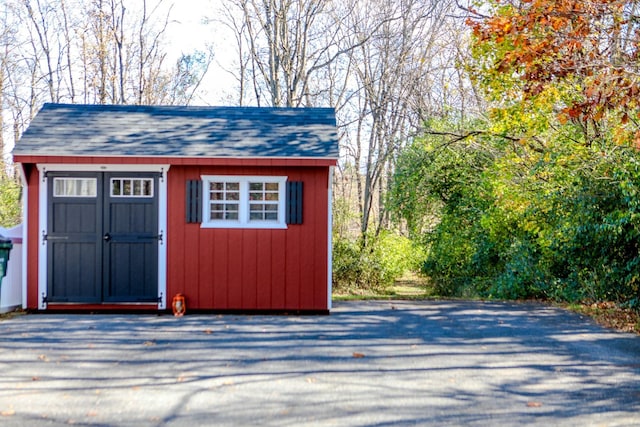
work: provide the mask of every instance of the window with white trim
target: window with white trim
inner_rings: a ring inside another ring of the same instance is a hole
[[[286,177],[260,176],[202,176],[203,184],[203,215],[202,227],[233,228],[286,228],[285,217],[285,203]]]
[[[53,197],[96,197],[97,193],[97,178],[86,178],[64,177],[55,177],[53,183]]]
[[[149,198],[153,197],[153,179],[149,178],[111,178],[110,189],[111,187],[110,193],[112,197],[142,197]]]

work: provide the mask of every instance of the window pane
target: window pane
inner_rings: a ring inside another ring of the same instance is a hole
[[[264,187],[264,183],[250,183],[249,186],[249,190],[252,191],[263,191]]]
[[[114,196],[119,196],[122,194],[121,191],[121,181],[119,180],[113,179],[112,182],[112,186],[111,195]]]
[[[259,201],[264,199],[264,195],[263,193],[251,192],[249,195],[249,199],[253,201]]]
[[[130,196],[131,194],[131,180],[127,179],[123,179],[123,190],[122,195],[126,196]]]
[[[57,179],[54,179],[54,194],[55,196],[59,196],[64,194],[64,188],[65,184],[64,180],[55,178]]]
[[[278,201],[279,199],[279,193],[267,193],[265,196],[265,200],[272,201]]]
[[[265,190],[270,191],[278,191],[279,189],[279,184],[277,183],[266,183],[265,186]]]
[[[153,196],[153,192],[152,187],[153,189],[152,182],[154,182],[150,179],[146,179],[145,181],[144,179],[143,191],[143,195],[146,196]]]
[[[210,220],[238,220],[239,216],[239,204],[237,203],[240,199],[240,195],[239,191],[240,187],[240,182],[228,182],[221,181],[217,182],[210,182],[209,187],[210,191],[209,198],[211,202],[210,207]]]
[[[230,220],[238,220],[239,216],[238,209],[238,205],[227,205],[225,215],[225,219]]]
[[[54,197],[96,197],[97,193],[97,180],[94,178],[54,178],[53,189]]]
[[[266,213],[265,214],[265,220],[271,220],[275,221],[278,219],[277,212],[268,212]]]
[[[141,180],[133,180],[133,195],[140,196],[142,193],[142,184]]]

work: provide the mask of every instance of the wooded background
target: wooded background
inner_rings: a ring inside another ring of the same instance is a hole
[[[174,57],[170,35],[178,2],[142,0],[6,0],[0,8],[0,98],[2,106],[0,144],[5,159],[0,174],[0,225],[12,225],[20,220],[20,184],[9,162],[9,151],[44,102],[188,105],[216,104],[288,107],[334,107],[338,118],[341,156],[334,184],[334,283],[341,289],[383,288],[409,269],[429,275],[440,294],[509,298],[541,298],[567,300],[613,300],[640,307],[638,291],[640,229],[638,209],[640,122],[638,103],[640,19],[636,0],[489,0],[473,2],[458,0],[219,0],[201,9],[205,39],[224,40]],[[224,97],[213,98],[206,82],[213,72],[225,74]]]

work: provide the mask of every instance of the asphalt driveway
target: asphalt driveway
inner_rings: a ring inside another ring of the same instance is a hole
[[[252,425],[285,426],[315,425],[332,426],[463,425],[476,426],[509,425],[609,426],[640,425],[640,337],[606,330],[575,314],[541,305],[467,302],[337,302],[330,316],[274,316],[194,315],[181,318],[147,315],[26,315],[0,321],[0,426],[78,425],[105,426],[232,426]]]

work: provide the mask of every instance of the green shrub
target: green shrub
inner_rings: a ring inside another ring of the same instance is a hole
[[[376,293],[385,293],[395,280],[408,271],[417,271],[424,258],[424,249],[414,244],[407,238],[384,230],[378,236],[368,235],[364,242],[360,240],[354,241],[338,237],[334,239],[333,256],[333,282],[334,290],[341,293],[370,291]]]
[[[0,171],[0,226],[8,228],[16,225],[21,222],[21,205],[20,201],[21,193],[21,186],[19,181],[8,176],[2,171]],[[1,161],[0,163],[1,168],[5,166]]]

